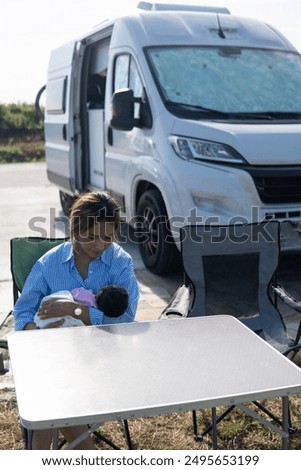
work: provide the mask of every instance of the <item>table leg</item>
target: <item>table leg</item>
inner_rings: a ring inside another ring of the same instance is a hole
[[[32,449],[33,431],[29,429],[25,429],[24,427],[25,440],[26,450],[32,450]]]
[[[287,396],[283,397],[282,398],[282,428],[285,434],[283,435],[282,440],[282,449],[287,450],[289,446],[289,401]]]
[[[217,446],[217,420],[216,407],[213,407],[212,410],[212,432],[213,448],[215,451],[218,447]]]
[[[52,435],[53,447],[52,445],[53,450],[58,450],[59,448],[59,429],[53,429],[52,434]]]
[[[127,420],[123,420],[124,429],[125,433],[125,437],[128,445],[128,449],[131,450],[133,450],[133,446],[129,429],[128,422]]]

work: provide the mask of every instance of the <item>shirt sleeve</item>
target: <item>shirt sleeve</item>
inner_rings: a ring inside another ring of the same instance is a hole
[[[113,318],[105,316],[102,312],[94,308],[90,308],[90,319],[92,324],[108,324],[125,323],[134,321],[137,309],[139,298],[139,288],[134,271],[133,264],[131,258],[125,258],[123,264],[123,269],[114,271],[112,276],[111,283],[115,285],[119,285],[127,290],[129,296],[129,300],[128,307],[124,314],[117,318]],[[99,319],[99,323],[95,323],[96,317],[96,311],[100,313]]]
[[[100,325],[104,323],[104,315],[101,311],[94,307],[89,307],[89,313],[91,324],[92,325]]]
[[[13,309],[14,319],[15,317],[15,330],[23,330],[27,324],[34,321],[34,317],[39,307],[42,300],[49,292],[49,288],[42,271],[41,265],[38,261],[33,267],[23,287],[22,292]]]

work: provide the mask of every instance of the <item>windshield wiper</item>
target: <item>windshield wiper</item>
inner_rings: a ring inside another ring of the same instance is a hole
[[[301,112],[286,112],[276,111],[254,112],[226,112],[215,109],[204,107],[200,105],[195,105],[167,100],[166,99],[165,105],[172,109],[181,109],[182,111],[202,113],[200,114],[205,115],[209,115],[226,119],[235,119],[258,120],[301,120]]]
[[[300,120],[301,118],[301,110],[300,112],[286,111],[271,111],[265,113],[275,119],[291,119]]]
[[[194,105],[166,100],[164,104],[171,108],[173,107],[177,109],[180,109],[195,112],[199,112],[203,114],[210,114],[218,117],[229,118],[229,113],[210,108],[205,107],[198,105]]]
[[[276,119],[283,120],[291,119],[296,120],[300,120],[301,118],[301,112],[290,112],[266,111],[264,112],[229,112],[229,117],[232,118],[250,119],[261,120],[278,120]]]

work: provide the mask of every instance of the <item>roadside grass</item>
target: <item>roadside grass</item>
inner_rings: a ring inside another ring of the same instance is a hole
[[[35,162],[45,160],[45,146],[42,134],[40,133],[34,133],[34,134],[25,136],[13,137],[6,139],[0,139],[0,164],[7,163]]]
[[[201,442],[196,442],[193,435],[192,412],[186,412],[146,418],[133,419],[128,421],[132,440],[135,449],[152,450],[212,450],[212,443],[210,434]],[[281,437],[277,434],[241,412],[236,407],[218,426],[218,447],[222,450],[276,450],[281,448]],[[17,450],[24,449],[22,430],[19,421],[16,400],[14,396],[8,399],[0,402],[0,450]],[[290,436],[290,449],[301,450],[301,396],[292,396],[290,400],[291,419],[296,432]],[[127,449],[126,443],[121,422],[116,421],[103,424],[98,430],[122,449]],[[199,433],[211,423],[211,410],[198,410],[197,415]],[[281,398],[262,402],[266,406],[277,416],[281,416]],[[101,441],[97,441],[93,438],[98,449],[106,450],[111,448]],[[218,408],[218,413],[224,412],[225,407]],[[258,410],[253,405],[249,405],[254,410]]]

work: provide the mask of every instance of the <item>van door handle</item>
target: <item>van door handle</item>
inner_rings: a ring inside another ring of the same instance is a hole
[[[113,144],[113,130],[111,126],[109,127],[108,128],[108,143],[111,147]]]
[[[62,133],[64,141],[65,140],[67,140],[67,127],[65,123],[63,126],[63,128]]]

